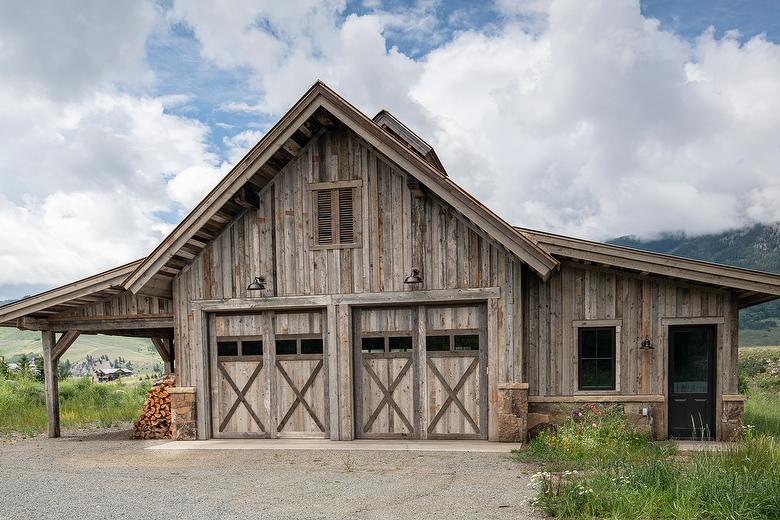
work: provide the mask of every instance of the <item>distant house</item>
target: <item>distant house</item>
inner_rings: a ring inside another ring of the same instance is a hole
[[[107,369],[102,369],[96,370],[95,375],[98,382],[107,382],[116,380],[122,377],[125,377],[133,375],[133,371],[128,369],[120,368],[109,368]]]
[[[450,179],[432,147],[386,110],[370,118],[318,81],[147,258],[0,307],[0,325],[40,331],[46,367],[53,366],[81,333],[150,338],[179,388],[170,395],[183,403],[174,419],[176,430],[198,438],[463,439],[524,442],[530,430],[551,427],[592,402],[612,403],[655,437],[734,439],[741,430],[744,404],[737,385],[738,311],[780,297],[780,275],[691,260],[511,226]],[[49,436],[60,436],[56,370],[46,370]],[[663,214],[663,207],[647,207],[648,220]],[[519,195],[533,186],[506,186]],[[519,153],[509,142],[506,154]]]

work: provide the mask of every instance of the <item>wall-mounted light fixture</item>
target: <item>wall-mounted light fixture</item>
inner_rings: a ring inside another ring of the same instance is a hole
[[[413,267],[410,274],[404,279],[404,284],[419,284],[423,282],[423,279],[418,268]]]
[[[253,281],[247,286],[247,290],[252,291],[261,290],[265,290],[265,277],[255,277]]]
[[[640,347],[641,349],[650,350],[654,349],[650,340],[651,339],[646,338],[641,342]]]

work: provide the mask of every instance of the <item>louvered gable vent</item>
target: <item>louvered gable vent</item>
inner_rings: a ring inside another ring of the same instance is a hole
[[[320,190],[316,192],[317,214],[317,245],[326,245],[333,244],[334,235],[333,230],[333,213],[332,194],[333,190]]]
[[[351,188],[342,188],[338,190],[338,202],[339,216],[338,220],[339,236],[339,243],[344,244],[352,243],[355,241],[354,230],[353,196],[354,190]]]
[[[360,247],[359,231],[355,223],[355,216],[360,213],[360,196],[359,191],[360,181],[340,181],[332,183],[317,183],[312,190],[315,211],[313,227],[315,233],[313,245],[325,248],[332,247]]]

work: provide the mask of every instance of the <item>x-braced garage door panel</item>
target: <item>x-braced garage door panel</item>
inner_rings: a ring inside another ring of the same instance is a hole
[[[356,436],[362,438],[418,438],[417,397],[416,380],[414,366],[411,308],[390,308],[386,309],[360,309],[353,312],[353,321],[355,328],[354,363]]]
[[[276,431],[278,437],[325,437],[327,433],[327,378],[324,363],[323,316],[321,312],[309,313],[275,313],[274,318],[275,346],[275,396],[277,420]]]
[[[327,437],[328,412],[327,399],[327,370],[324,364],[323,312],[278,313],[269,312],[247,315],[211,316],[209,322],[212,393],[212,435],[217,438],[242,437],[286,437],[319,438]]]
[[[426,372],[426,432],[428,438],[486,438],[487,432],[486,354],[487,350],[483,308],[478,306],[458,306],[440,307],[426,307],[425,338],[420,341],[425,344]]]
[[[263,318],[262,314],[237,317],[216,317],[212,321],[210,348],[212,388],[212,426],[214,437],[270,437],[270,417],[268,376],[269,370],[263,355],[265,339]]]
[[[487,438],[486,354],[487,350],[484,307],[477,305],[362,309],[354,311],[354,355],[356,436],[366,438]]]

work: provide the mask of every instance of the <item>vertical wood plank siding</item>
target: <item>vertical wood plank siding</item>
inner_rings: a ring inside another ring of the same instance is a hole
[[[735,374],[738,319],[737,302],[729,291],[693,286],[673,281],[643,277],[606,269],[564,263],[548,282],[544,283],[526,268],[523,272],[523,303],[521,307],[524,339],[527,349],[526,371],[531,395],[566,396],[577,394],[577,335],[573,322],[589,320],[620,320],[619,383],[619,394],[666,394],[667,327],[662,324],[663,318],[723,318],[717,326],[717,357],[719,394],[737,394],[737,383]],[[655,348],[644,355],[639,347],[646,336]],[[642,356],[650,356],[643,375]]]
[[[139,294],[132,294],[129,290],[112,297],[86,305],[77,308],[57,315],[58,318],[73,317],[95,317],[108,316],[115,317],[139,315],[169,314],[173,312],[173,301],[170,299]]]
[[[419,207],[422,216],[412,218],[413,202],[407,174],[390,162],[350,131],[337,128],[315,137],[259,194],[259,209],[243,212],[177,276],[173,285],[176,314],[177,359],[182,385],[194,384],[195,368],[192,364],[193,331],[190,304],[191,299],[332,294],[414,290],[402,282],[413,266],[412,258],[423,258],[422,265],[417,265],[424,280],[421,289],[444,289],[501,286],[496,335],[500,360],[498,378],[502,381],[521,381],[523,355],[518,347],[523,320],[515,301],[521,276],[521,262],[450,206],[426,192]],[[328,249],[314,247],[313,199],[308,183],[362,180],[355,208],[360,210],[359,247]],[[254,276],[265,276],[267,291],[247,292],[246,287]],[[422,244],[424,255],[413,256],[414,243]]]

